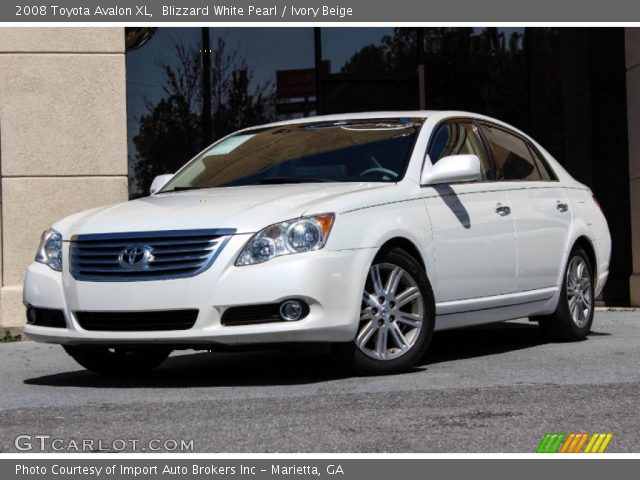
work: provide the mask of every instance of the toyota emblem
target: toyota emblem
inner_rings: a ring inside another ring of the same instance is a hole
[[[137,269],[146,267],[153,258],[150,247],[146,245],[131,245],[123,249],[120,253],[118,259],[121,266],[128,269]]]

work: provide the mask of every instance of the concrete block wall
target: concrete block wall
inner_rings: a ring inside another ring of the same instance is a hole
[[[127,151],[124,28],[0,28],[0,233],[1,239],[0,272],[0,329],[24,325],[24,309],[22,305],[22,284],[26,268],[33,259],[41,233],[59,218],[78,211],[127,199]]]

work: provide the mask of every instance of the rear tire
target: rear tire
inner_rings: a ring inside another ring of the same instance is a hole
[[[146,348],[91,346],[64,346],[65,351],[78,363],[86,369],[99,374],[129,376],[139,375],[150,371],[161,364],[171,353],[171,349],[161,348]]]
[[[353,342],[346,344],[337,344],[337,351],[343,363],[354,373],[364,375],[381,375],[401,372],[412,368],[424,355],[431,340],[435,322],[433,293],[424,269],[418,261],[405,251],[398,247],[378,255],[370,268],[363,295],[358,331]]]
[[[565,269],[558,305],[554,314],[538,317],[540,327],[547,338],[557,341],[575,341],[584,340],[591,329],[594,313],[594,291],[593,270],[588,256],[585,251],[578,247],[572,250]]]

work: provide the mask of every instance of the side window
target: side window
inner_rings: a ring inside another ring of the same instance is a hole
[[[461,122],[451,121],[438,126],[433,136],[429,146],[428,153],[432,163],[436,164],[441,158],[452,155],[465,154],[471,154],[475,155],[480,159],[481,167],[481,180],[489,180],[494,179],[494,174],[487,154],[485,150],[481,139],[475,130],[475,126],[471,122],[465,121]]]
[[[553,181],[557,180],[557,177],[540,152],[529,143],[529,147],[532,153],[535,162],[541,175],[541,179],[544,181]]]
[[[501,128],[491,126],[482,123],[481,128],[486,140],[496,166],[497,172],[497,178],[503,180],[518,180],[539,181],[543,179],[540,169],[539,161],[534,160],[532,152],[526,142],[518,136],[512,134]]]

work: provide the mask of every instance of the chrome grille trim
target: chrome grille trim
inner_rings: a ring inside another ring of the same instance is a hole
[[[208,269],[235,232],[235,229],[204,229],[202,230],[178,230],[97,234],[85,234],[73,236],[70,241],[69,258],[70,272],[73,278],[80,281],[115,282],[161,280],[187,278],[197,275]],[[141,244],[151,249],[152,258],[146,266],[139,268],[129,268],[120,263],[119,257],[125,248]]]

